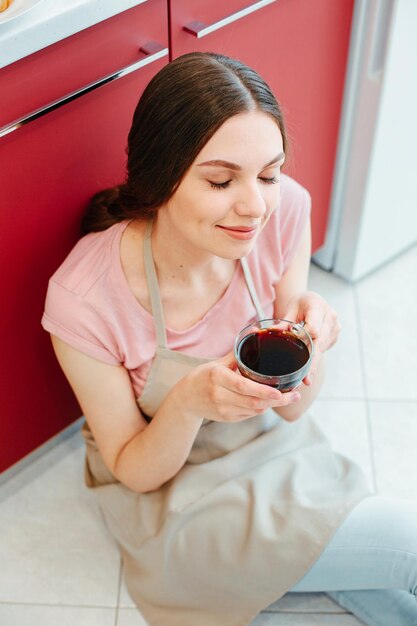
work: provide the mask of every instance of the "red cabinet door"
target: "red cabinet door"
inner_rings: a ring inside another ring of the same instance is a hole
[[[220,52],[239,59],[256,69],[266,79],[283,107],[290,141],[291,151],[285,171],[294,177],[311,192],[313,203],[312,223],[314,251],[323,244],[327,223],[331,189],[353,8],[353,0],[277,0],[264,6],[260,2],[245,0],[171,0],[171,37],[173,58],[194,50]],[[213,25],[220,27],[199,38],[189,32]],[[230,16],[250,6],[255,10],[239,19],[227,23]]]
[[[139,5],[114,16],[43,49],[19,61],[0,69],[1,102],[0,113],[0,127],[60,97],[67,93],[79,89],[101,77],[116,71],[137,61],[145,56],[139,49],[150,41],[158,42],[163,45],[167,45],[167,15],[166,0],[148,0]]]
[[[62,261],[79,237],[80,219],[89,198],[97,191],[123,181],[126,139],[134,109],[140,94],[153,75],[168,61],[168,49],[164,56],[129,74],[93,90],[0,138],[1,240],[0,252],[2,305],[0,311],[2,366],[0,397],[0,470],[4,470],[80,416],[81,412],[53,354],[48,336],[40,326],[48,279]],[[139,46],[158,37],[161,45],[168,47],[166,4],[163,0],[150,0],[137,8],[146,8],[146,20],[128,21],[137,34],[134,39],[128,33],[125,43],[127,57],[118,59],[124,65],[147,57],[139,51]],[[94,75],[91,67],[86,70],[82,65],[88,63],[88,31],[83,34],[84,52],[76,47],[80,66],[74,63],[69,89],[82,86],[73,82],[82,76],[90,81]],[[21,67],[11,67],[0,76],[1,93],[16,88],[15,73]],[[34,96],[32,101],[25,99],[25,114],[40,103],[35,81],[32,85]],[[47,50],[48,63],[43,64],[43,73],[48,74],[49,62],[59,64],[60,54],[54,59],[53,50]],[[106,46],[106,39],[100,38],[100,45]],[[70,42],[59,44],[60,50]],[[62,88],[61,96],[70,90]],[[112,65],[109,73],[118,68]],[[29,66],[36,62],[28,59]]]

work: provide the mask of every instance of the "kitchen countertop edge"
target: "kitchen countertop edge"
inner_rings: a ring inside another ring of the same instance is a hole
[[[111,17],[141,4],[147,0],[84,0],[43,0],[30,10],[6,22],[0,24],[0,68],[5,67],[38,51]]]

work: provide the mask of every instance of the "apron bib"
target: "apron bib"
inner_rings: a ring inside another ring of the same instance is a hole
[[[370,492],[361,470],[352,461],[332,451],[324,435],[307,414],[291,424],[270,411],[238,423],[224,423],[204,420],[185,464],[178,474],[156,491],[144,494],[135,493],[117,481],[105,466],[87,424],[83,428],[87,449],[85,478],[87,485],[94,490],[107,526],[119,545],[123,556],[125,578],[129,592],[150,626],[247,626],[257,613],[291,589],[313,564],[343,520],[356,504]],[[150,221],[144,239],[145,270],[156,331],[157,349],[146,384],[138,401],[139,408],[151,419],[168,392],[181,378],[208,360],[171,350],[167,346],[166,330],[151,246],[152,223]],[[258,318],[264,317],[246,259],[241,259],[244,275]]]

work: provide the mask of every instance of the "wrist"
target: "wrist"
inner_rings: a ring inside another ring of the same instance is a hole
[[[192,396],[192,391],[189,387],[188,375],[177,383],[171,390],[167,397],[171,404],[172,410],[172,414],[182,419],[182,421],[192,426],[199,428],[202,423],[204,418],[195,411],[191,405],[190,400]]]

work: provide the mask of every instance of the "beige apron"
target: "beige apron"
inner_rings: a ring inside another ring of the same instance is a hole
[[[271,411],[238,423],[203,422],[186,463],[176,476],[154,492],[139,495],[116,481],[103,462],[88,426],[83,429],[87,445],[86,484],[96,492],[106,524],[119,545],[123,556],[126,583],[132,598],[151,626],[246,626],[258,612],[287,592],[310,568],[340,524],[356,503],[370,493],[360,469],[349,460],[333,452],[323,434],[307,415],[290,424]],[[145,268],[157,336],[156,355],[145,387],[138,403],[144,413],[152,418],[171,386],[195,367],[208,361],[167,349],[165,325],[151,248],[151,223],[144,241]],[[246,261],[241,259],[247,285],[259,318],[263,316]]]

